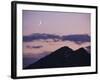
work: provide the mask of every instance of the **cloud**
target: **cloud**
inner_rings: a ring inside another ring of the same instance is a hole
[[[26,47],[31,49],[32,48],[38,48],[36,49],[41,48],[44,47],[40,45],[38,46],[31,46],[27,45]]]
[[[86,34],[78,35],[80,34],[76,35],[72,35],[62,36],[62,40],[64,41],[69,40],[67,41],[72,41],[78,44],[80,44],[86,42],[90,42],[90,36]]]
[[[90,42],[90,36],[86,34],[79,34],[69,35],[65,35],[61,36],[53,34],[49,34],[41,33],[43,34],[39,33],[34,33],[34,34],[26,36],[23,36],[23,41],[25,42],[29,42],[37,40],[42,40],[47,41],[47,42],[51,40],[55,42],[62,41],[71,41],[76,43],[79,44],[86,42]],[[33,45],[33,48],[38,48],[41,46],[37,47],[34,47]]]
[[[23,36],[23,41],[26,42],[30,42],[36,40],[45,40],[50,39],[55,40],[60,38],[60,36],[51,34],[47,34],[43,33],[43,34],[38,33],[34,33],[34,34],[26,36]]]
[[[45,51],[44,52],[38,53],[23,53],[23,68],[25,68],[31,64],[32,64],[39,60],[39,59],[44,57],[51,53],[52,52],[47,51],[49,52]]]

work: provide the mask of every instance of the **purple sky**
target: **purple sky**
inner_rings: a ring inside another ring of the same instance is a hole
[[[77,13],[65,12],[67,13],[59,12],[51,12],[37,11],[27,10],[23,10],[23,19],[22,17],[23,25],[23,36],[28,36],[34,33],[41,33],[39,34],[44,33],[56,35],[55,34],[62,36],[65,35],[80,34],[84,34],[82,35],[86,34],[90,35],[90,14],[88,13]],[[36,41],[24,42],[23,43],[23,65],[24,67],[30,64],[31,64],[36,61],[43,57],[60,48],[64,46],[67,46],[74,50],[79,49],[81,47],[85,47],[90,46],[90,42],[88,42],[80,44],[76,44],[75,42],[69,41],[59,41],[55,42],[51,40],[34,40]]]
[[[62,35],[77,34],[90,34],[90,14],[88,13],[77,13],[65,12],[67,13],[61,12],[53,12],[39,11],[27,10],[23,10],[23,35],[29,35],[33,33],[46,33],[55,34]]]

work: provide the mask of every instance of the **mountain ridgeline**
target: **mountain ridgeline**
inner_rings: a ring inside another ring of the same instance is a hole
[[[79,50],[74,51],[68,47],[67,46],[63,46],[65,47],[62,47],[59,49],[46,56],[42,58],[36,62],[32,64],[31,64],[25,68],[23,69],[32,69],[47,68],[51,68],[66,67],[75,67],[86,66],[90,66],[91,64],[91,58],[89,53],[83,48],[77,49]]]

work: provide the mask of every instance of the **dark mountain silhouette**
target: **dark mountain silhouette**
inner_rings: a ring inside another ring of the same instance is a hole
[[[43,58],[32,64],[25,68],[25,69],[29,69],[42,68],[49,68],[64,67],[68,67],[83,66],[90,66],[90,54],[83,48],[77,49],[79,50],[74,51],[68,47],[65,46],[55,51]]]
[[[69,66],[73,66],[71,67],[76,66],[90,66],[90,54],[83,48],[81,48],[75,51],[74,52],[73,54],[69,56],[66,60],[67,60],[67,65]]]
[[[88,46],[84,48],[87,50],[90,54],[91,50],[91,46]]]

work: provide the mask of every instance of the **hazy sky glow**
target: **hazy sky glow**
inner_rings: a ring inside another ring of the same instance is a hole
[[[41,11],[27,10],[23,10],[22,16],[23,15],[22,19],[23,33],[23,67],[25,67],[35,62],[41,58],[60,48],[64,46],[67,46],[74,50],[78,49],[82,47],[92,46],[90,44],[90,27],[91,21],[90,16],[92,16],[88,13],[80,13],[62,12],[51,12]],[[62,39],[64,38],[65,40]]]
[[[74,34],[90,34],[90,14],[88,13],[71,13],[65,12],[67,13],[59,12],[47,12],[39,11],[23,10],[23,35],[28,35],[32,33],[46,33],[57,34],[61,35],[61,34],[65,35]]]

